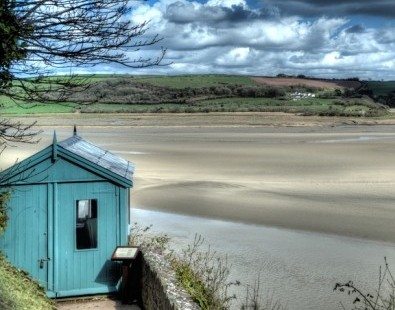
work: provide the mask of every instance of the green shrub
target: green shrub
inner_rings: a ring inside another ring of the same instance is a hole
[[[230,267],[226,257],[219,256],[209,245],[206,249],[202,249],[204,239],[200,236],[195,235],[194,242],[182,250],[180,254],[169,248],[169,237],[164,234],[154,235],[149,232],[153,225],[142,228],[135,222],[129,240],[129,245],[139,246],[145,251],[149,251],[161,254],[169,261],[171,266],[175,273],[179,285],[185,289],[196,303],[204,310],[224,310],[229,308],[229,302],[236,297],[228,295],[228,288],[233,285],[238,285],[238,282],[233,283],[228,280],[230,272]]]
[[[318,98],[325,99],[334,99],[338,97],[338,90],[325,90],[318,93]]]
[[[232,299],[236,299],[236,296],[231,296],[228,291],[229,287],[235,285],[239,285],[239,282],[229,282],[230,267],[227,258],[219,255],[208,246],[203,249],[204,240],[201,236],[195,235],[193,243],[183,250],[179,256],[174,255],[170,258],[172,267],[175,271],[178,282],[182,285],[196,303],[204,310],[222,310],[229,309],[229,305]]]
[[[0,234],[1,236],[4,232],[7,226],[8,217],[7,214],[7,203],[10,197],[11,193],[8,191],[6,192],[0,193]]]
[[[186,263],[174,260],[172,262],[172,267],[176,273],[177,280],[183,287],[197,304],[198,304],[201,309],[227,309],[222,305],[221,305],[220,301],[216,301],[216,299],[206,287],[203,281],[199,277]]]

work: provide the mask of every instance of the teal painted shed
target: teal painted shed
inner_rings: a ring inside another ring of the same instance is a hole
[[[74,129],[74,136],[57,143],[55,133],[52,145],[2,172],[0,177],[2,189],[11,185],[12,194],[8,206],[9,225],[0,240],[0,249],[14,265],[26,271],[44,287],[49,297],[62,297],[115,292],[120,279],[120,266],[111,260],[111,254],[117,246],[126,245],[127,241],[129,218],[129,193],[133,183],[133,164],[81,138]]]

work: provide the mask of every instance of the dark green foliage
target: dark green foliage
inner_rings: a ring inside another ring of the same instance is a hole
[[[335,89],[334,94],[335,92],[335,96],[340,97],[342,95],[342,91],[339,89]]]
[[[385,104],[391,107],[395,107],[395,91],[388,94],[388,95],[384,103]]]
[[[15,63],[25,58],[27,53],[26,45],[22,43],[21,38],[32,32],[32,29],[29,25],[22,23],[15,14],[14,9],[14,1],[6,0],[0,0],[0,36],[1,40],[0,47],[0,89],[5,88],[10,86],[13,78],[13,74],[10,71],[11,66]]]
[[[80,103],[91,103],[91,102],[120,104],[124,103],[139,104],[178,103],[193,103],[204,99],[227,98],[235,97],[248,98],[276,98],[285,96],[286,93],[284,89],[267,86],[235,84],[214,85],[207,87],[197,87],[173,88],[164,86],[160,86],[142,82],[138,79],[128,78],[110,79],[97,82],[87,89],[83,91],[77,91],[68,98],[68,101]],[[56,92],[46,94],[49,101],[58,96]]]
[[[384,96],[389,94],[393,92],[395,92],[395,81],[368,81],[367,84],[368,86],[372,91],[375,97],[376,96]]]
[[[323,91],[318,94],[318,98],[325,99],[334,99],[338,97],[338,94],[337,89],[335,90],[327,90]],[[341,93],[340,94],[341,96]]]
[[[7,214],[7,203],[10,197],[10,192],[2,192],[4,193],[0,193],[0,234],[1,236],[4,232],[7,226],[8,217]]]
[[[346,98],[361,98],[362,96],[357,90],[349,88],[346,88],[343,92],[343,97]]]
[[[155,45],[162,39],[156,35],[150,36],[146,34],[148,22],[135,23],[132,19],[127,18],[132,9],[132,4],[126,0],[110,0],[104,1],[96,0],[40,1],[0,0],[0,94],[18,101],[27,102],[35,101],[48,103],[49,99],[43,100],[43,95],[56,89],[58,97],[52,96],[52,102],[63,102],[71,92],[75,92],[77,87],[82,88],[88,82],[73,74],[66,75],[59,78],[50,74],[55,74],[57,68],[77,67],[113,63],[130,68],[140,68],[158,65],[162,60],[166,52],[164,48],[160,48],[156,56],[139,57],[134,60],[131,55],[142,47]]]
[[[366,86],[370,89],[372,94],[369,96],[371,97],[376,101],[382,104],[386,105],[390,107],[395,107],[395,81],[387,81],[383,82],[377,81],[369,81]]]
[[[349,77],[351,78],[347,78],[344,80],[353,81],[360,81],[359,77]]]
[[[357,117],[380,117],[388,115],[388,112],[386,108],[377,104],[373,102],[364,102],[356,101],[336,100],[333,105],[330,106],[323,110],[318,113],[319,116],[326,116]]]

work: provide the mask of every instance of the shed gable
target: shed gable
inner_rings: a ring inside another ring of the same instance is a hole
[[[56,141],[56,136],[54,136],[54,141],[52,145],[0,173],[0,181],[3,186],[9,185],[39,183],[62,182],[101,181],[106,180],[124,187],[132,187],[133,168],[133,164],[93,145],[77,136],[68,139],[58,144]],[[97,161],[91,154],[84,155],[80,145],[89,146],[94,150],[98,157]],[[78,143],[78,147],[73,146],[73,141]]]

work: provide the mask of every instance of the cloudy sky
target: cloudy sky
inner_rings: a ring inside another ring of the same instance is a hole
[[[100,70],[112,72],[180,74],[189,73],[229,73],[259,75],[275,75],[279,73],[298,74],[326,77],[351,77],[356,76],[366,79],[395,79],[395,0],[221,0],[151,0],[143,2],[137,2],[130,18],[137,23],[147,20],[151,20],[148,35],[158,34],[164,38],[159,46],[140,51],[146,55],[156,55],[161,44],[168,49],[165,61],[173,63],[168,66],[136,71],[130,71],[112,67],[104,67]]]

